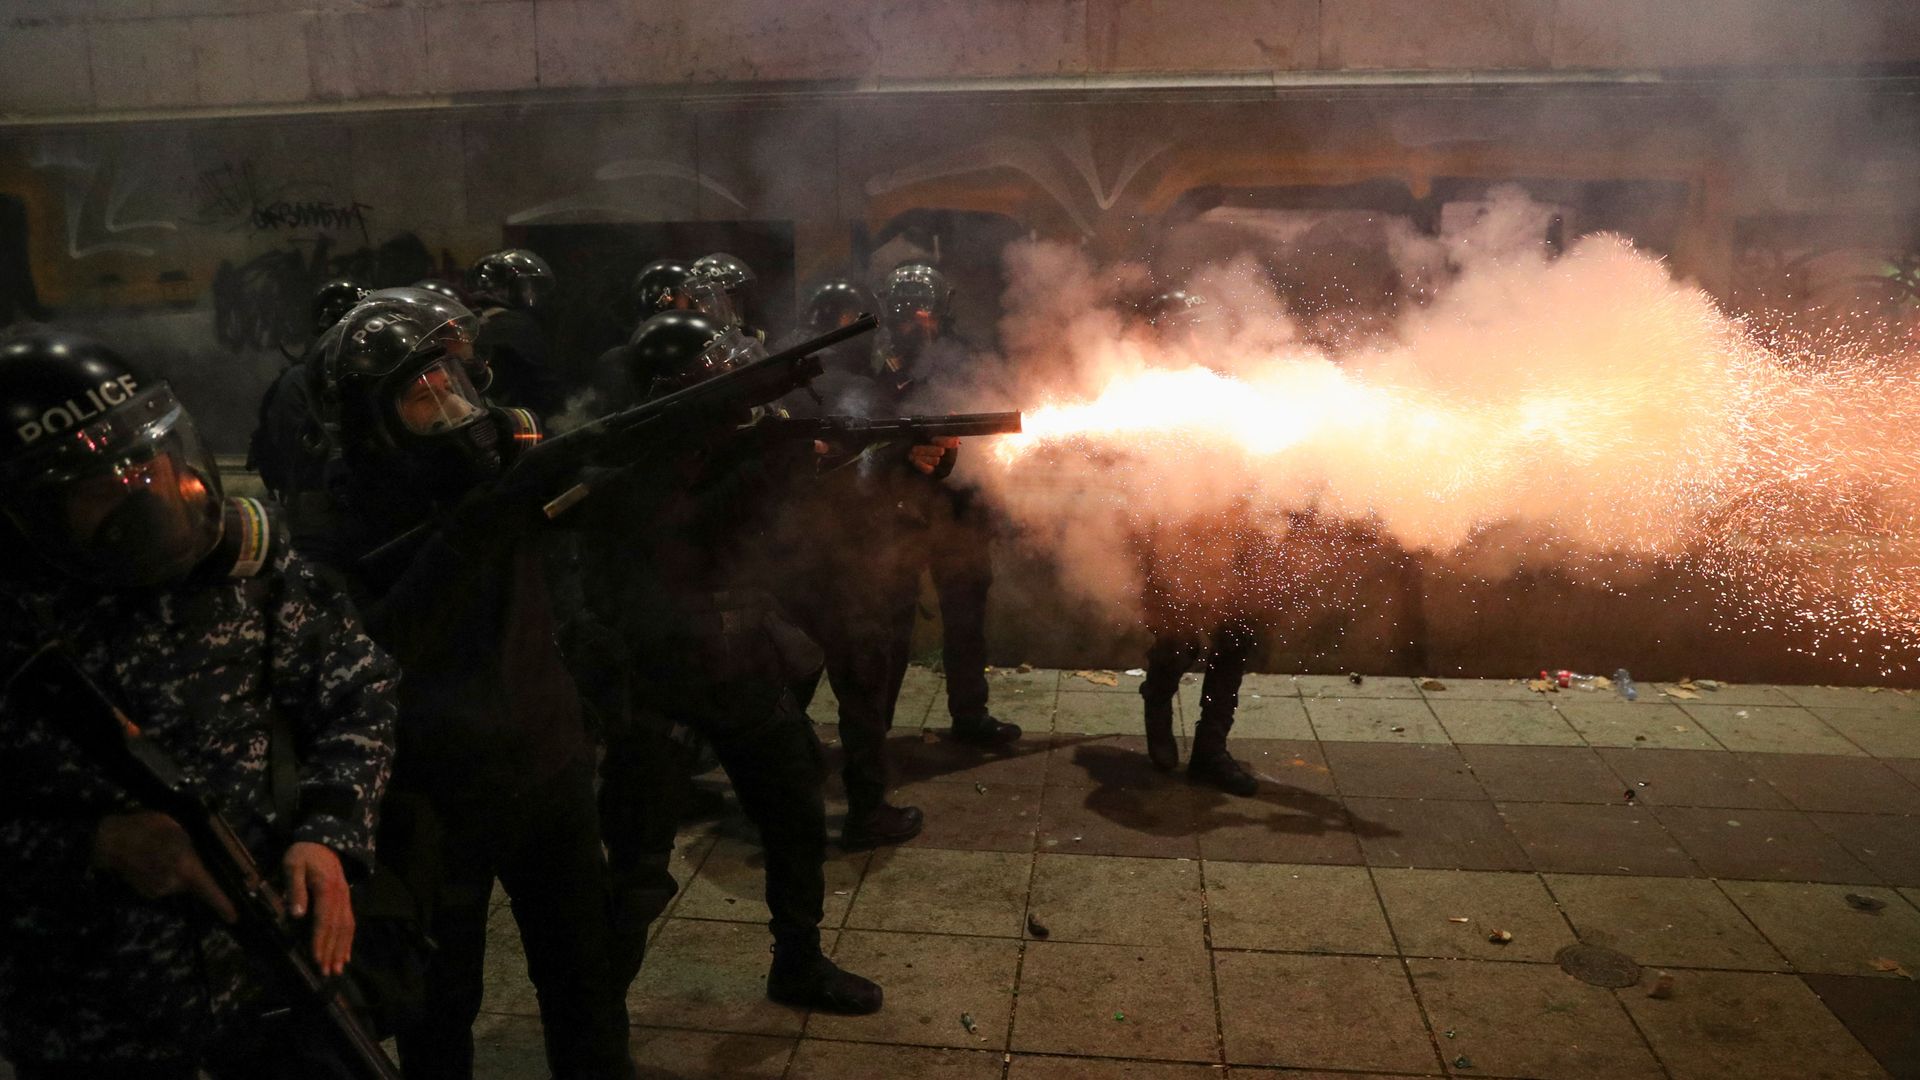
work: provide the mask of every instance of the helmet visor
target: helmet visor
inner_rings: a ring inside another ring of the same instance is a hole
[[[695,311],[706,316],[722,326],[733,327],[739,324],[736,308],[728,294],[718,283],[709,278],[695,276],[684,287],[676,292],[672,306],[679,309]]]
[[[394,404],[396,415],[403,429],[415,435],[434,435],[462,427],[485,415],[486,405],[484,399],[468,376],[471,348],[463,359],[454,348],[398,386]]]
[[[116,587],[156,585],[182,577],[213,549],[222,534],[221,489],[216,468],[187,415],[164,384],[140,395],[108,417],[61,440],[58,446],[22,466],[36,471],[20,485],[7,510],[19,528],[49,562],[85,580]]]

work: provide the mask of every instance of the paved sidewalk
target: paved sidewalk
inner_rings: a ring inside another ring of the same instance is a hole
[[[1202,1080],[1207,1077],[1426,1076],[1779,1080],[1920,1076],[1920,889],[1920,698],[1892,691],[1737,685],[1682,701],[1643,685],[1641,702],[1577,690],[1543,697],[1516,683],[1457,679],[1425,692],[1413,679],[1249,676],[1232,747],[1265,778],[1258,798],[1237,800],[1152,771],[1144,757],[1136,678],[1111,688],[1061,671],[994,672],[994,711],[1029,732],[1012,753],[990,756],[945,742],[938,675],[912,672],[893,746],[902,800],[928,812],[926,834],[904,848],[836,857],[829,870],[828,941],[837,960],[886,986],[887,1010],[860,1020],[803,1014],[763,1000],[767,939],[758,854],[742,819],[687,830],[679,856],[684,886],[630,995],[638,1054],[654,1077]],[[500,908],[482,1036],[487,1077],[542,1077],[537,1024],[509,912]],[[1639,984],[1612,990],[1570,978],[1554,958],[1575,941],[1611,947],[1643,965]],[[1197,713],[1197,679],[1180,700],[1183,735]],[[1671,994],[1649,995],[1664,971]]]

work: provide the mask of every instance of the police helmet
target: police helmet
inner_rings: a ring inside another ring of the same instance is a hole
[[[689,311],[669,311],[653,316],[635,332],[624,355],[628,385],[653,397],[692,385],[762,357],[765,351],[758,342],[703,314]]]
[[[316,291],[312,299],[311,310],[314,333],[323,333],[334,324],[349,310],[367,296],[368,290],[357,282],[347,278],[336,278],[323,283]]]
[[[109,588],[154,586],[182,578],[214,549],[222,537],[222,488],[213,460],[168,384],[147,374],[104,345],[78,335],[42,330],[0,340],[0,508],[47,563],[74,577]]]
[[[554,274],[548,263],[536,253],[523,249],[507,249],[482,256],[467,272],[466,289],[474,299],[529,312],[541,309],[551,295],[555,282]]]

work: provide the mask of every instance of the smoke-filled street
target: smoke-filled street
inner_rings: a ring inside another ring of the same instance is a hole
[[[1920,6],[1896,0],[290,0],[20,0],[0,6],[0,1080],[1144,1080],[1494,1077],[1500,1080],[1920,1080],[1920,58]]]

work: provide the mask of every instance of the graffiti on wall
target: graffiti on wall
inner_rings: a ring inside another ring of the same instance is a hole
[[[436,257],[416,234],[405,231],[381,243],[337,252],[329,236],[293,242],[238,263],[223,260],[214,276],[211,290],[216,338],[223,347],[234,351],[299,346],[312,336],[309,308],[314,291],[330,278],[348,277],[373,289],[404,285],[430,277],[455,278],[460,270],[450,251],[442,248]]]
[[[229,162],[201,172],[196,179],[199,207],[203,221],[231,223],[258,232],[322,232],[357,231],[363,244],[370,242],[369,213],[375,208],[350,195],[343,197],[295,197],[302,185],[287,183],[273,184],[263,181],[253,161]]]

